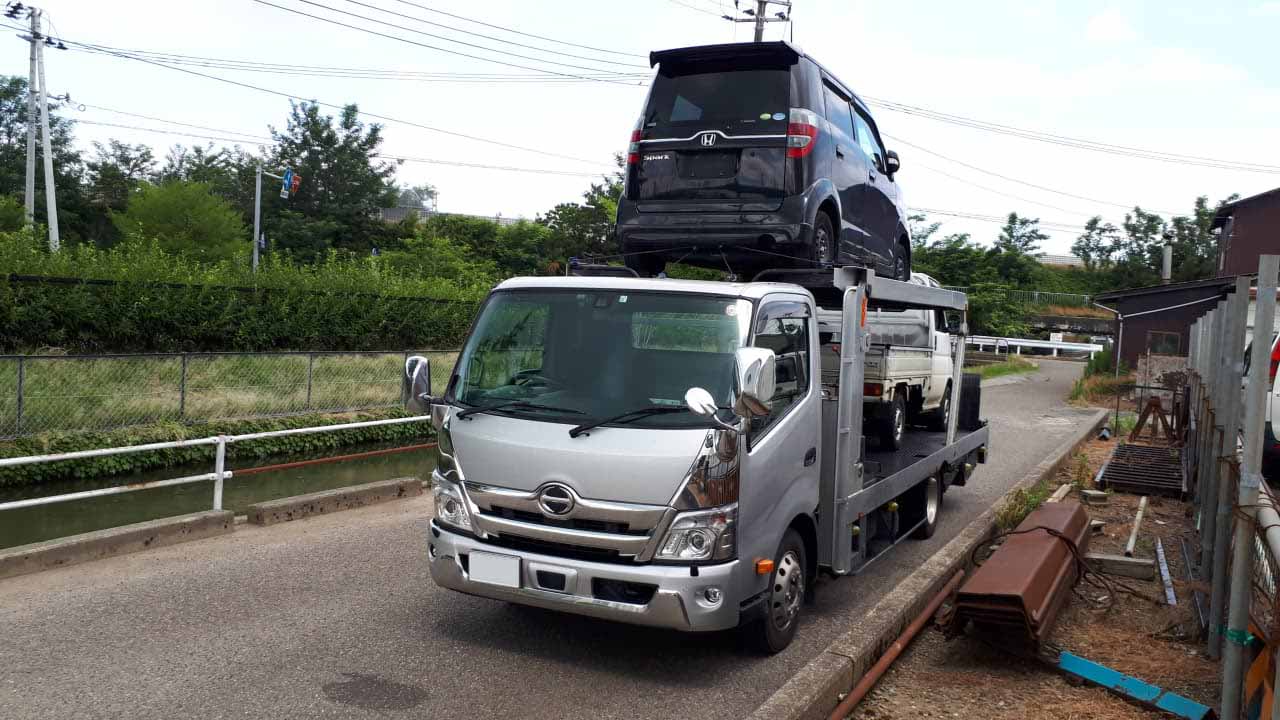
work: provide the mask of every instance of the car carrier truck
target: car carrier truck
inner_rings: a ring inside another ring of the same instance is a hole
[[[871,270],[847,267],[821,271],[769,270],[744,283],[617,277],[617,267],[565,277],[514,278],[501,283],[486,297],[442,393],[433,396],[427,360],[414,356],[405,363],[412,400],[431,415],[438,437],[438,466],[432,474],[434,510],[425,544],[435,583],[462,593],[623,622],[692,632],[742,627],[768,652],[789,645],[817,574],[854,575],[905,538],[932,536],[947,488],[965,483],[987,454],[988,428],[980,419],[977,376],[953,377],[950,393],[954,412],[943,430],[910,430],[898,449],[868,449],[863,436],[864,361],[870,344],[866,316],[877,309],[966,310],[962,293],[877,277]],[[819,348],[819,305],[843,312],[838,374],[824,379]],[[964,342],[955,342],[951,368],[963,367]]]

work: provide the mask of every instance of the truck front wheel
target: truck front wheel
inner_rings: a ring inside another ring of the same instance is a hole
[[[900,449],[905,431],[907,411],[905,393],[898,389],[895,389],[892,400],[880,424],[879,438],[882,449],[889,450],[896,450]]]
[[[775,564],[771,579],[771,584],[766,594],[767,602],[765,617],[747,629],[760,649],[769,654],[774,654],[786,648],[793,640],[798,626],[805,596],[806,580],[805,576],[806,556],[803,540],[795,529],[788,529],[784,535],[775,556]]]

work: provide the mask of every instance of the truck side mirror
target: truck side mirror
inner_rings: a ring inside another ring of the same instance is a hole
[[[405,380],[407,384],[407,408],[411,413],[420,414],[428,411],[432,403],[430,366],[429,359],[414,354],[405,360]]]
[[[776,358],[774,352],[768,348],[745,347],[737,349],[735,355],[737,390],[734,407],[734,411],[738,416],[747,418],[769,414],[776,381]]]

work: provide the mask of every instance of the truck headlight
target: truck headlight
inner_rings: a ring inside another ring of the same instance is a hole
[[[472,524],[467,505],[467,501],[459,484],[445,480],[434,482],[432,490],[437,520],[446,525],[459,529],[468,531],[472,531]]]
[[[655,556],[655,560],[685,561],[728,560],[736,556],[736,536],[737,502],[716,509],[679,513],[664,537],[660,548]]]

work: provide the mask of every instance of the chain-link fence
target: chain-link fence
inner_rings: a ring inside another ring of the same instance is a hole
[[[404,360],[416,353],[430,358],[433,388],[443,389],[456,357],[456,351],[354,352],[206,353],[82,356],[0,356],[0,439],[51,431],[99,431],[160,422],[196,422],[290,415],[317,412],[340,412],[402,406],[405,402]]]

